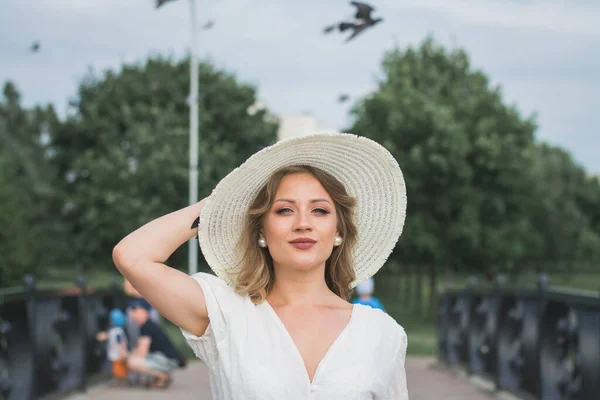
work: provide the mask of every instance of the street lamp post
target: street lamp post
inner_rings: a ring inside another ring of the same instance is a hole
[[[199,94],[198,71],[198,61],[196,53],[197,47],[197,37],[196,0],[189,0],[190,4],[191,32],[190,55],[190,94],[189,98],[190,116],[189,149],[189,205],[194,204],[198,202],[198,179],[199,175],[198,171],[199,133]],[[189,275],[197,273],[198,257],[198,245],[194,237],[188,242],[188,271]]]
[[[196,0],[190,0],[190,20],[191,24],[190,61],[190,91],[188,99],[190,110],[189,157],[189,205],[198,203],[198,183],[199,173],[198,169],[199,147],[199,93],[197,48],[197,38],[198,32],[197,25],[196,4]],[[188,272],[191,276],[197,272],[198,258],[198,245],[193,237],[188,243]],[[157,9],[174,0],[156,0],[155,5]]]

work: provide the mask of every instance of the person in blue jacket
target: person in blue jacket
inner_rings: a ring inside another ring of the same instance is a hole
[[[369,306],[372,308],[378,309],[385,310],[380,300],[372,295],[374,291],[374,280],[372,277],[367,280],[359,284],[355,287],[355,291],[358,297],[353,300],[353,304],[361,304]]]

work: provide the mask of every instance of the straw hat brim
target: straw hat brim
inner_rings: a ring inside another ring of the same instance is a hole
[[[358,230],[358,240],[353,254],[356,277],[352,287],[374,275],[384,264],[395,246],[402,232],[405,220],[407,203],[405,182],[400,167],[392,155],[381,145],[367,138],[345,133],[320,133],[281,141],[257,152],[220,181],[205,203],[200,216],[199,229],[199,243],[206,261],[215,274],[231,284],[230,274],[239,271],[241,255],[236,252],[236,245],[244,228],[248,208],[273,173],[283,167],[295,165],[307,165],[319,168],[329,173],[343,183],[348,193],[356,199],[355,220]]]

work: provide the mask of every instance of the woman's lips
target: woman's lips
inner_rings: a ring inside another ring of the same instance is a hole
[[[290,244],[296,248],[299,249],[308,249],[312,248],[315,244],[317,242],[291,242]]]
[[[300,238],[294,240],[290,242],[291,245],[298,249],[309,249],[313,247],[316,242],[317,241],[307,238]]]

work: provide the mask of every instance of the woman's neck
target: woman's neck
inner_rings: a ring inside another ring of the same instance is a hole
[[[338,297],[329,289],[325,281],[323,269],[306,271],[276,269],[274,285],[268,297],[270,305],[311,305],[328,303]]]

